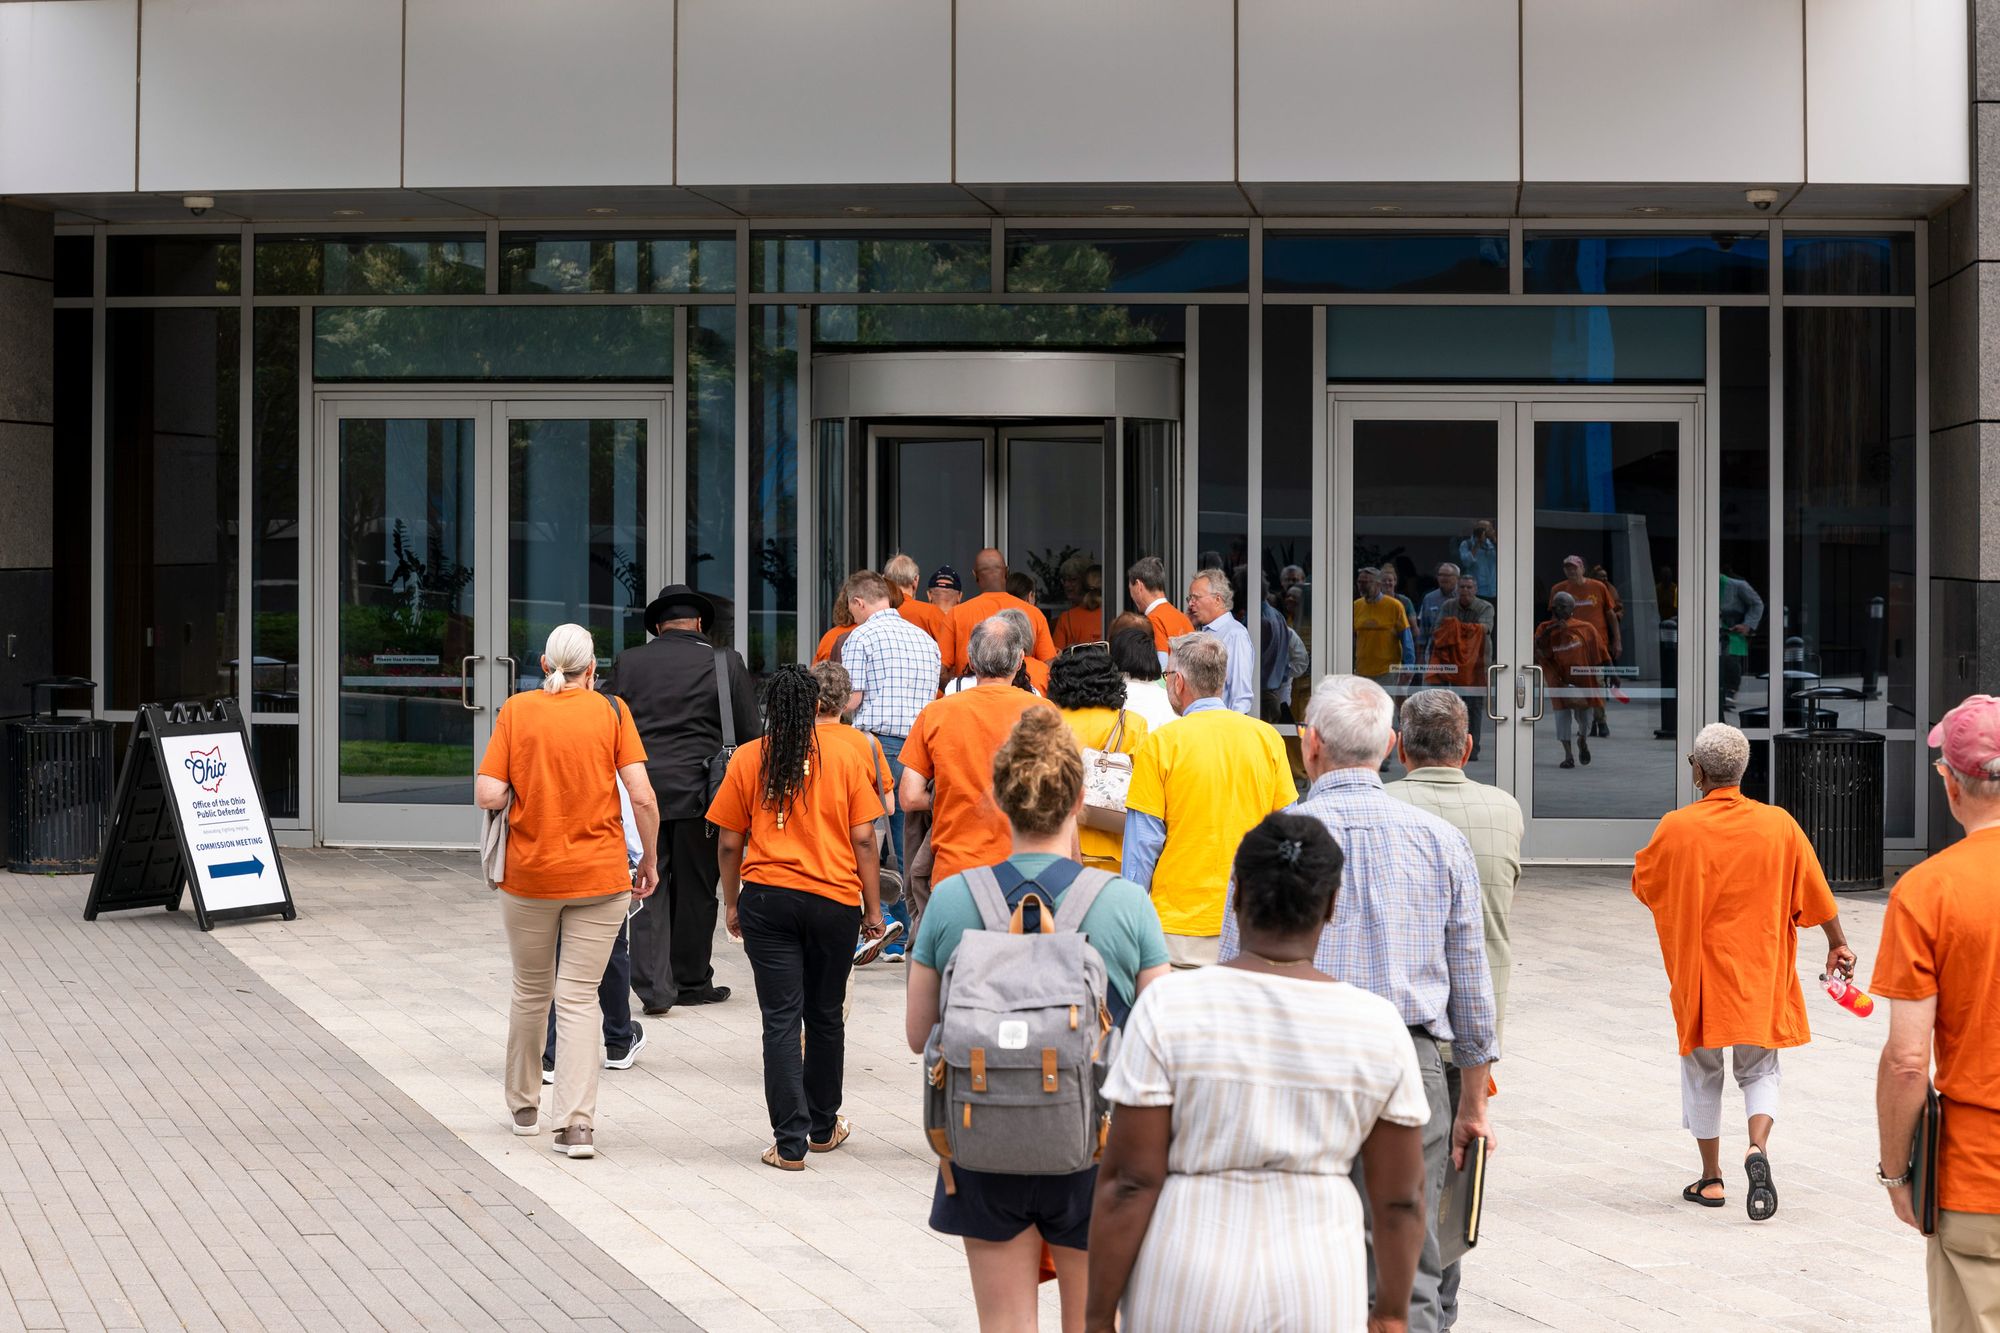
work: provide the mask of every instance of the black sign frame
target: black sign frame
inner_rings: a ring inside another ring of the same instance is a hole
[[[295,921],[297,912],[253,763],[248,767],[283,900],[213,911],[207,907],[178,805],[166,779],[165,742],[178,737],[233,731],[241,736],[245,755],[252,754],[250,735],[235,699],[221,699],[209,704],[143,705],[137,712],[116,790],[111,825],[95,871],[83,918],[93,922],[100,913],[159,907],[178,912],[185,892],[191,892],[198,928],[209,932],[217,922],[274,915]]]

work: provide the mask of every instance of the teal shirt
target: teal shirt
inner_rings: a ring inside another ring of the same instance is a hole
[[[1117,877],[1101,893],[1085,916],[1081,927],[1104,960],[1110,984],[1127,1008],[1135,1001],[1137,974],[1149,968],[1168,964],[1169,958],[1161,926],[1148,893],[1133,882]],[[952,875],[936,887],[924,911],[912,955],[915,962],[941,971],[965,931],[982,929],[981,918],[963,875]],[[1035,878],[1060,858],[1051,853],[1016,854],[1008,860],[1024,877]],[[1062,897],[1056,898],[1055,907],[1060,920]]]

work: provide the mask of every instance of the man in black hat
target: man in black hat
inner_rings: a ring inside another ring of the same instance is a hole
[[[716,617],[711,599],[683,584],[666,586],[645,610],[654,639],[617,656],[610,687],[629,706],[648,755],[647,768],[660,804],[659,860],[664,891],[632,920],[631,953],[633,986],[649,1016],[664,1013],[674,1005],[716,1003],[728,998],[730,988],[714,986],[711,961],[719,878],[716,840],[706,822],[708,765],[724,745],[718,670],[725,670],[737,745],[761,734],[753,680],[742,657],[732,649],[715,647],[703,633]]]

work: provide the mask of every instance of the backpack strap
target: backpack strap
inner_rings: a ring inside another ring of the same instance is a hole
[[[1102,869],[1083,868],[1073,879],[1070,887],[1058,904],[1057,931],[1081,932],[1082,922],[1098,897],[1113,881],[1116,876]]]
[[[733,713],[733,703],[727,650],[717,647],[714,651],[714,661],[721,730],[724,747],[734,749],[738,744]]]
[[[975,906],[979,912],[983,929],[1005,933],[1010,929],[1012,913],[1007,901],[1007,896],[991,867],[973,867],[961,872],[967,883]]]

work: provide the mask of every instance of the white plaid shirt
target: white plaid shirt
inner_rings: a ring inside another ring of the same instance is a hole
[[[855,627],[842,644],[840,658],[862,700],[852,725],[861,730],[879,735],[907,737],[920,710],[937,697],[942,658],[935,638],[903,617],[893,608],[883,608]]]
[[[1473,852],[1464,834],[1439,818],[1388,795],[1374,770],[1349,768],[1325,773],[1288,813],[1311,816],[1325,825],[1345,855],[1334,921],[1322,930],[1314,959],[1317,969],[1393,1002],[1408,1026],[1425,1028],[1437,1041],[1452,1043],[1454,1063],[1469,1068],[1498,1058],[1495,1005],[1483,939],[1481,888]],[[1220,943],[1220,959],[1227,960],[1241,952],[1234,912],[1232,882]]]

